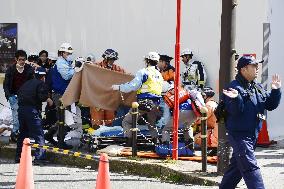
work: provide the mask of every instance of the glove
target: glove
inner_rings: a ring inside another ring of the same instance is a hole
[[[112,87],[112,90],[119,91],[120,86],[118,85],[112,85],[111,89]]]
[[[17,103],[17,97],[15,95],[11,95],[13,96],[10,96],[8,100],[11,106],[12,105],[13,105]]]

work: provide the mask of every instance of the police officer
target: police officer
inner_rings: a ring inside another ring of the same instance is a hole
[[[182,83],[185,89],[186,88],[187,90],[200,89],[198,88],[202,89],[204,86],[206,82],[206,73],[204,67],[204,65],[199,61],[195,60],[195,59],[193,56],[193,52],[188,49],[184,49],[181,53],[181,58],[185,65],[185,68],[184,73],[183,71],[181,75],[182,79]]]
[[[36,144],[44,145],[44,134],[42,126],[42,120],[41,116],[42,102],[46,101],[50,106],[53,102],[48,96],[48,89],[44,82],[46,73],[45,68],[39,67],[35,72],[35,78],[26,82],[22,86],[19,90],[18,95],[18,99],[19,109],[18,111],[20,127],[20,132],[17,144],[16,156],[15,160],[17,164],[20,159],[21,152],[24,139],[29,137],[34,139]],[[35,162],[39,162],[45,159],[45,154],[43,149],[37,149],[35,153]]]
[[[160,58],[159,54],[156,52],[149,52],[147,56],[145,56],[145,62],[147,67],[142,69],[137,72],[135,78],[131,81],[127,83],[119,85],[113,85],[112,88],[114,90],[118,90],[125,93],[128,93],[132,91],[137,91],[137,100],[139,104],[139,113],[140,111],[139,117],[146,114],[149,124],[149,130],[152,137],[153,143],[157,143],[158,139],[158,133],[155,124],[159,111],[158,107],[161,99],[162,88],[163,82],[163,78],[161,74],[156,67]],[[131,146],[131,141],[132,133],[130,130],[132,126],[132,115],[128,113],[122,121],[122,125],[125,132],[125,136],[127,139],[127,146]]]
[[[282,83],[278,74],[272,76],[271,92],[267,93],[261,85],[255,81],[258,71],[258,63],[262,62],[257,60],[252,56],[243,56],[238,61],[237,65],[238,73],[233,81],[229,85],[228,89],[223,89],[224,96],[225,108],[227,112],[226,122],[225,123],[228,134],[228,138],[233,150],[232,156],[228,170],[225,173],[220,186],[221,189],[228,189],[235,188],[241,179],[243,177],[248,189],[264,189],[264,186],[260,170],[257,164],[254,152],[256,145],[258,134],[262,126],[262,122],[265,118],[264,114],[264,110],[272,111],[277,108],[280,102],[281,94],[280,88]]]

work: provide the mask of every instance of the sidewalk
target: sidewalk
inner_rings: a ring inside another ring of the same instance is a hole
[[[216,174],[217,166],[208,164],[208,169],[207,173],[201,173],[201,163],[189,161],[176,161],[166,160],[144,159],[135,159],[124,157],[110,157],[110,171],[143,176],[158,178],[169,181],[181,183],[188,183],[202,185],[216,186],[221,181],[222,177]],[[275,145],[268,148],[257,148],[256,155],[263,177],[267,189],[281,188],[284,184],[284,138]],[[98,165],[96,160],[90,160],[49,152],[48,155],[48,159],[54,163],[80,167],[90,167],[96,170]],[[15,150],[15,145],[11,145],[0,148],[0,157],[9,158],[14,158]],[[243,180],[239,185],[240,188],[246,188]]]

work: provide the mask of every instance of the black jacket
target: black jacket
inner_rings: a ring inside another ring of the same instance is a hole
[[[18,103],[19,107],[24,106],[31,106],[36,108],[39,110],[41,110],[42,104],[42,102],[46,101],[48,97],[48,88],[43,81],[35,78],[34,79],[26,81],[20,88],[18,92]]]
[[[5,78],[3,83],[3,87],[5,94],[6,99],[8,100],[11,95],[14,95],[12,92],[13,78],[17,70],[16,68],[16,64],[12,64],[7,70],[5,74]],[[23,73],[24,72],[26,75],[28,80],[32,79],[33,77],[34,70],[33,69],[30,65],[26,64],[25,64]]]

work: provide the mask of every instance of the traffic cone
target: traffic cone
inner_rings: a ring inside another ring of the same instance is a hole
[[[109,166],[108,155],[104,153],[102,153],[100,157],[98,172],[96,184],[96,189],[110,189],[110,183]]]
[[[269,147],[270,143],[271,145],[271,140],[270,142],[267,128],[267,124],[266,120],[263,120],[262,124],[262,128],[258,136],[257,146],[264,147]]]
[[[34,189],[34,183],[32,165],[31,146],[28,144],[30,144],[30,140],[29,138],[25,138],[23,142],[23,144],[20,161],[19,168],[16,181],[16,185],[15,188],[18,189]]]

